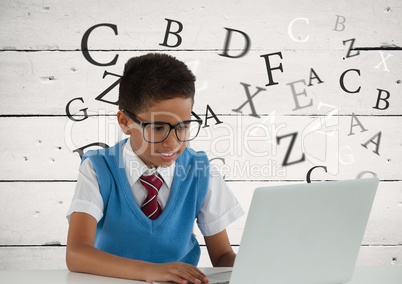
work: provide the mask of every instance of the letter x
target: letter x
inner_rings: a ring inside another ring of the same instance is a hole
[[[247,99],[241,106],[236,109],[232,109],[232,111],[238,112],[241,113],[241,109],[248,103],[250,104],[250,107],[252,112],[251,116],[253,116],[259,118],[260,118],[255,109],[252,99],[253,98],[259,93],[262,91],[265,91],[266,89],[258,87],[257,86],[257,91],[252,95],[250,95],[249,89],[250,85],[245,83],[241,83],[243,82],[240,83],[244,86],[246,93]]]
[[[377,51],[380,53],[382,60],[377,66],[374,67],[378,69],[379,69],[380,65],[384,65],[384,70],[390,72],[385,62],[390,56],[394,56],[393,55],[388,53],[386,58],[384,58],[384,55],[382,51]]]

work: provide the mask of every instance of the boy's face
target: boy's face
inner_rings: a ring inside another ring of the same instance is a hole
[[[117,115],[118,121],[124,133],[130,136],[131,147],[138,157],[150,168],[159,166],[163,167],[167,167],[173,164],[173,163],[185,149],[187,145],[187,142],[182,142],[177,139],[174,128],[171,130],[167,138],[163,142],[157,143],[149,143],[143,139],[143,130],[141,126],[134,122],[125,114],[120,110]],[[135,114],[135,118],[142,122],[167,122],[173,125],[185,120],[190,120],[191,118],[192,105],[193,103],[191,98],[184,98],[178,97],[170,99],[156,102],[145,112]]]

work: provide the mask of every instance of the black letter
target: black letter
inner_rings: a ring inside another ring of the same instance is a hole
[[[216,124],[218,124],[222,123],[217,117],[213,111],[210,107],[211,106],[207,105],[206,116],[205,123],[204,127],[209,127],[208,123],[207,125],[207,120],[210,118],[215,118],[216,122]],[[210,116],[208,116],[208,111],[210,111],[212,115]]]
[[[351,51],[353,48],[353,44],[354,46],[355,39],[351,39],[343,41],[343,45],[345,45],[345,43],[351,41],[351,44],[350,44],[348,52],[346,58],[347,58],[359,55],[359,51],[357,51],[357,53],[351,55]]]
[[[232,111],[243,113],[240,111],[248,102],[250,105],[250,107],[252,112],[251,116],[257,117],[259,118],[260,116],[256,113],[255,108],[253,103],[252,98],[256,96],[259,92],[265,90],[263,91],[267,90],[259,87],[257,87],[257,92],[256,92],[251,96],[249,92],[249,88],[247,88],[251,86],[245,83],[241,83],[244,87],[246,91],[247,101],[242,104],[241,106],[236,109],[232,109]]]
[[[310,73],[310,77],[309,84],[306,86],[312,86],[312,79],[316,79],[318,80],[318,84],[323,83],[322,79],[321,81],[320,79],[316,73],[313,68],[311,68]],[[314,77],[312,77],[312,74],[314,74]]]
[[[374,150],[372,151],[378,155],[379,155],[379,149],[381,137],[381,131],[380,131],[371,138],[364,144],[360,144],[364,147],[367,148],[367,146],[370,142],[374,144],[375,146],[376,144],[376,148],[374,152]],[[374,138],[377,137],[377,142],[374,142]]]
[[[70,100],[66,106],[66,113],[69,118],[74,121],[82,121],[88,118],[87,111],[88,108],[81,109],[78,111],[82,111],[84,113],[84,117],[81,119],[76,119],[71,115],[70,110],[70,105],[73,101],[78,100],[79,100],[84,103],[84,101],[82,97],[81,98],[77,98]]]
[[[222,54],[218,54],[221,56],[223,56],[231,58],[239,58],[247,54],[248,51],[250,46],[250,39],[247,34],[239,30],[232,29],[228,28],[224,28],[228,31],[226,37],[224,48],[224,50]],[[228,54],[229,47],[231,36],[232,31],[238,32],[239,33],[243,35],[245,39],[245,46],[241,53],[235,56],[231,55]]]
[[[279,55],[279,56],[282,60],[282,56],[281,52],[278,52],[274,53],[262,55],[259,57],[264,57],[266,64],[268,74],[269,82],[266,86],[275,85],[279,83],[273,81],[272,72],[272,70],[278,69],[282,71],[280,72],[283,72],[282,64],[279,64],[279,66],[272,68],[271,68],[269,60],[269,56],[274,55]]]
[[[302,162],[305,160],[305,156],[303,152],[302,158],[297,161],[294,161],[289,163],[288,160],[292,149],[298,133],[297,132],[293,132],[295,133],[292,133],[278,137],[277,138],[277,142],[279,146],[279,144],[281,139],[284,138],[291,136],[291,141],[288,149],[283,162],[282,166],[286,166]]]
[[[355,91],[351,91],[347,90],[344,84],[344,76],[345,76],[347,72],[352,71],[354,71],[358,73],[360,77],[360,70],[356,69],[349,69],[342,73],[341,77],[340,78],[340,85],[343,90],[348,93],[358,93],[360,91],[361,87],[361,86],[356,90]]]
[[[380,89],[376,89],[379,91],[376,105],[377,106],[373,107],[375,109],[384,110],[388,108],[389,106],[389,102],[386,100],[390,97],[390,93],[388,91]],[[383,100],[385,103],[385,107],[381,108],[379,106],[380,100]],[[381,93],[384,92],[386,93],[386,97],[384,98],[381,97]]]
[[[88,39],[91,32],[96,28],[101,26],[105,26],[110,27],[114,31],[116,36],[118,34],[116,25],[112,24],[102,23],[104,24],[99,24],[92,27],[86,31],[83,37],[81,42],[81,46],[82,52],[86,60],[92,64],[96,65],[97,66],[108,66],[115,65],[117,61],[119,55],[116,55],[112,61],[108,63],[100,63],[95,61],[90,55],[88,49]]]
[[[307,183],[311,183],[311,177],[310,179],[311,173],[315,168],[322,168],[326,171],[324,172],[327,172],[327,167],[325,166],[314,166],[316,167],[312,167],[307,173],[307,178],[306,176]]]
[[[178,34],[183,30],[183,26],[180,22],[173,20],[165,18],[166,22],[167,20],[168,22],[164,39],[164,42],[158,45],[172,47],[177,47],[181,44],[182,40],[181,36]],[[177,37],[177,41],[175,45],[168,45],[167,41],[168,41],[169,34],[172,34],[176,36]],[[178,30],[175,32],[171,32],[170,30],[172,21],[178,24]]]
[[[105,100],[101,99],[109,92],[120,83],[121,79],[121,75],[116,75],[118,74],[111,73],[105,70],[105,71],[102,78],[104,79],[107,75],[111,75],[119,77],[119,79],[110,86],[103,92],[98,96],[94,99],[96,100],[103,101],[101,102],[109,103],[114,105],[118,105],[118,99],[116,102],[112,102]]]

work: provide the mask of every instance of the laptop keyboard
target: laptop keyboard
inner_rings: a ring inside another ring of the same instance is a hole
[[[232,270],[228,270],[228,271],[219,272],[208,275],[206,275],[210,278],[209,281],[210,284],[229,284],[230,282],[230,281]]]

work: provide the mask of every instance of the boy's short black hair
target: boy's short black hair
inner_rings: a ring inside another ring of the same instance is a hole
[[[125,109],[134,113],[140,113],[145,111],[156,102],[177,97],[190,98],[194,101],[195,87],[195,76],[182,61],[177,60],[175,57],[165,54],[150,53],[145,55],[140,56],[129,59],[125,65],[123,76],[121,78],[119,89],[119,109]]]

